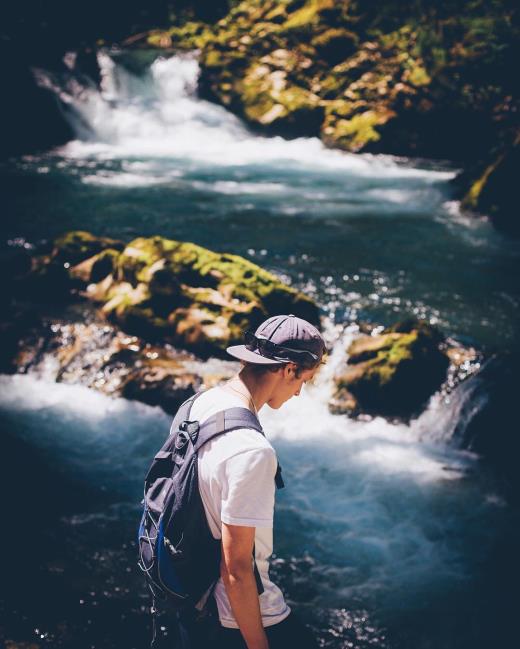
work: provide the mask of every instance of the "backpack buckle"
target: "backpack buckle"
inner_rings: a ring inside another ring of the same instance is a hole
[[[179,430],[188,434],[193,444],[197,441],[198,436],[200,427],[199,421],[184,421],[179,425]]]

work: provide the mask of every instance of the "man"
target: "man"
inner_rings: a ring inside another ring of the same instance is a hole
[[[220,538],[222,545],[221,576],[214,590],[220,623],[218,641],[214,645],[220,649],[274,649],[296,646],[301,649],[318,647],[311,634],[292,614],[279,588],[270,580],[268,563],[272,550],[275,479],[278,465],[275,451],[265,436],[253,429],[240,429],[213,439],[201,449],[198,460],[199,487],[209,527],[214,538]],[[312,379],[322,359],[325,349],[323,338],[313,324],[292,315],[271,317],[261,325],[254,334],[246,334],[245,345],[228,347],[228,353],[243,362],[242,370],[225,385],[208,390],[193,403],[191,418],[202,423],[217,412],[226,409],[245,406],[255,414],[266,404],[275,409],[279,408],[289,399],[300,394],[303,385]],[[260,595],[254,572],[253,552],[263,591]]]

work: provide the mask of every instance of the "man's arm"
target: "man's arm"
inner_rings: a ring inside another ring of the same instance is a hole
[[[252,555],[255,533],[255,527],[231,525],[222,523],[222,545],[221,574],[231,606],[232,610],[248,649],[268,649],[268,641],[262,623],[258,592],[252,564]]]

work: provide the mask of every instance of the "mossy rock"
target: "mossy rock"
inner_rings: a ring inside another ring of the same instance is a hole
[[[52,262],[67,264],[73,266],[95,255],[108,248],[119,251],[123,249],[124,244],[120,241],[104,237],[98,237],[88,232],[82,231],[70,231],[57,238],[54,242],[54,248],[52,254]]]
[[[312,33],[323,18],[323,13],[334,8],[334,0],[306,0],[308,1],[300,5],[300,3],[294,3],[287,8],[289,15],[283,26],[285,31],[294,31],[306,33]]]
[[[448,356],[442,348],[442,335],[434,328],[424,322],[408,321],[397,325],[376,336],[361,336],[352,343],[348,350],[348,362],[346,370],[336,377],[336,393],[333,400],[333,411],[338,412],[342,410],[352,414],[365,413],[406,419],[419,412],[429,398],[440,386],[445,379],[449,363]]]
[[[153,30],[149,32],[145,40],[146,46],[154,48],[164,49],[187,50],[201,49],[211,38],[211,32],[206,24],[199,22],[189,21],[180,26],[174,26],[167,30]]]
[[[107,248],[97,255],[91,269],[90,281],[96,283],[100,281],[110,274],[114,273],[120,253],[119,251],[112,248]]]
[[[324,122],[322,133],[322,137],[325,143],[331,146],[340,147],[347,150],[356,152],[367,148],[367,146],[378,142],[381,138],[381,130],[384,125],[395,116],[395,112],[385,109],[367,110],[354,115],[348,119],[331,116]],[[348,104],[346,108],[348,111]]]
[[[489,214],[498,228],[520,235],[520,220],[516,216],[517,206],[516,196],[517,198],[516,186],[519,175],[520,161],[520,134],[518,134],[509,147],[495,156],[494,160],[489,164],[485,168],[472,183],[462,202],[463,207],[475,210]]]
[[[319,325],[319,312],[314,302],[301,293],[284,284],[272,274],[238,255],[214,252],[195,244],[156,237],[147,238],[141,237],[130,242],[114,260],[113,274],[100,281],[96,286],[89,286],[87,296],[103,305],[102,310],[105,316],[129,332],[147,339],[164,340],[195,351],[202,356],[221,355],[227,346],[241,342],[244,330],[255,328],[265,318],[281,313],[292,313]]]
[[[266,127],[273,131],[293,135],[307,134],[312,135],[318,133],[324,116],[324,109],[316,95],[301,87],[287,81],[287,72],[282,69],[273,69],[268,65],[261,62],[250,67],[243,80],[235,86],[243,104],[244,116],[249,123]]]
[[[93,256],[88,258],[69,269],[69,277],[76,279],[85,284],[92,283],[97,283],[115,271],[120,252],[112,248],[108,248]]]

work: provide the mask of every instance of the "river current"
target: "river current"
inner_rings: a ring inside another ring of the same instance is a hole
[[[512,646],[518,569],[518,510],[504,500],[495,479],[475,454],[459,449],[451,436],[460,417],[460,396],[434,396],[424,414],[406,426],[378,419],[355,421],[329,414],[327,407],[334,367],[343,362],[349,324],[364,321],[385,325],[410,315],[427,318],[448,335],[487,352],[517,350],[519,244],[494,231],[485,218],[462,215],[450,184],[457,171],[447,163],[343,153],[325,149],[318,140],[258,136],[223,108],[196,97],[197,60],[191,55],[155,59],[146,53],[100,53],[101,90],[74,69],[74,55],[67,56],[70,74],[35,71],[40,83],[56,91],[78,138],[57,150],[12,160],[0,167],[8,205],[1,223],[3,239],[24,246],[74,228],[130,240],[133,236],[159,234],[242,255],[268,268],[315,298],[320,304],[333,355],[316,383],[280,411],[260,413],[282,463],[288,487],[277,496],[274,573],[292,605],[313,626],[323,646],[396,649],[457,649]],[[147,643],[147,599],[135,561],[135,529],[143,476],[152,454],[168,431],[169,417],[157,408],[110,398],[77,386],[54,384],[41,374],[0,378],[1,474],[11,498],[3,540],[7,555],[1,597],[6,639],[32,640],[40,647],[141,649]]]

